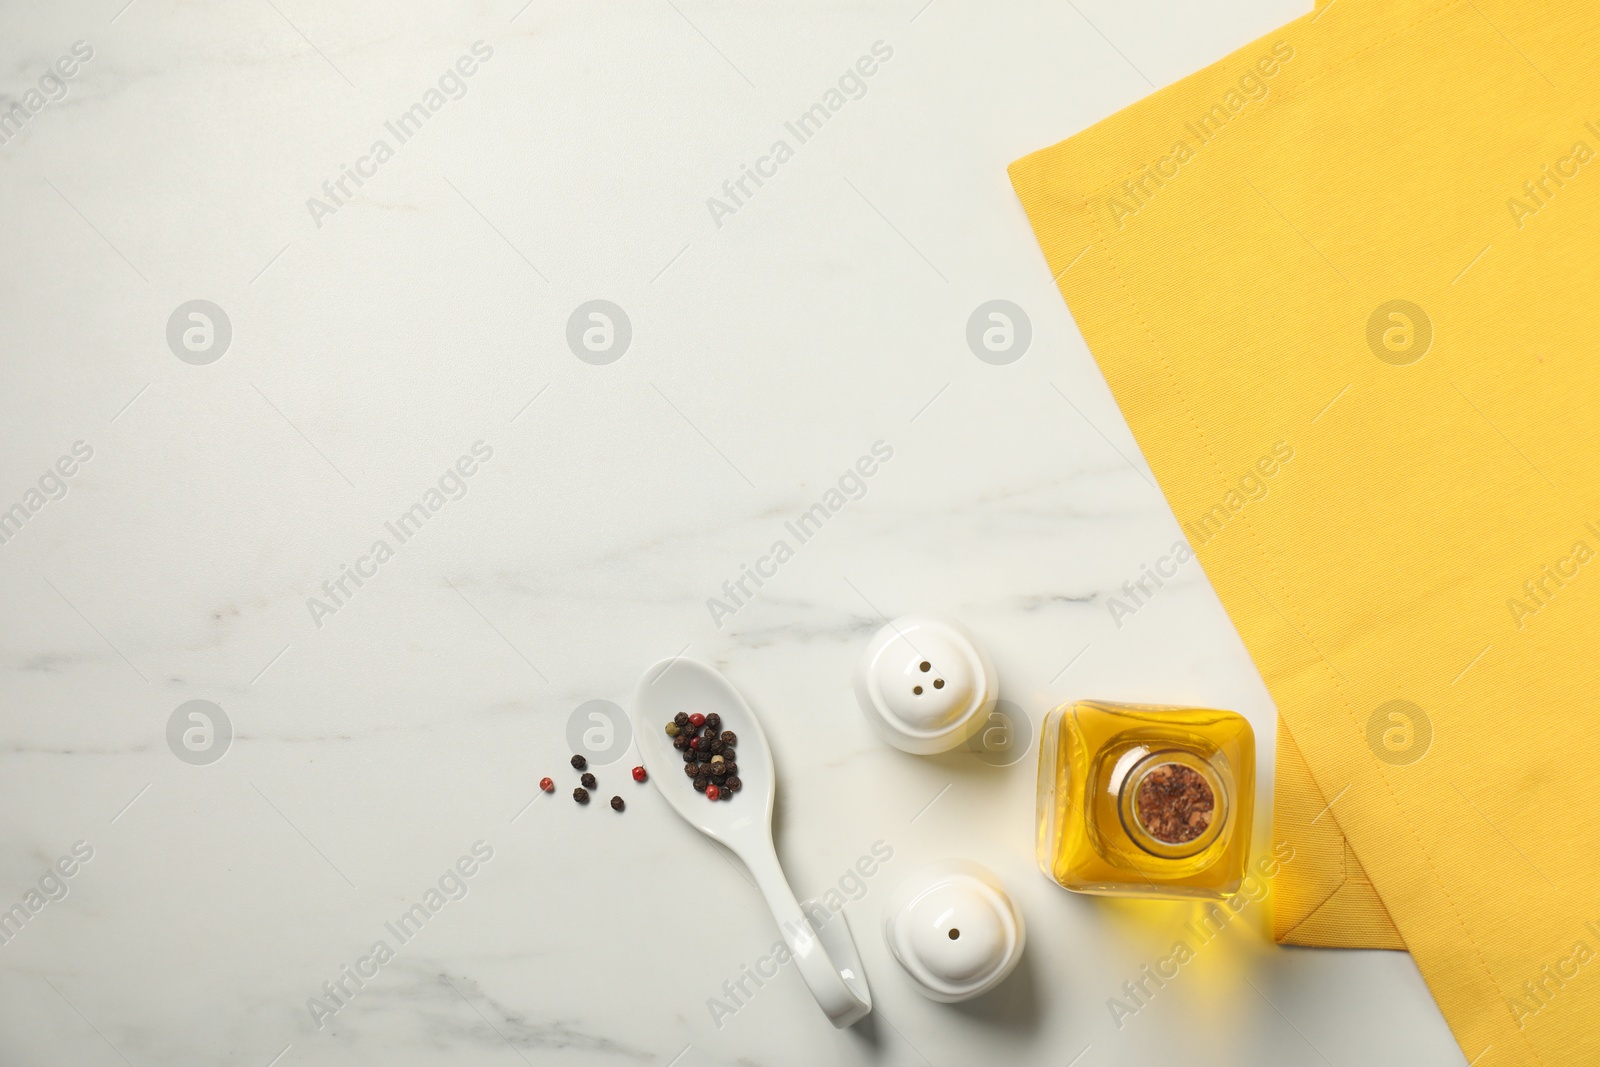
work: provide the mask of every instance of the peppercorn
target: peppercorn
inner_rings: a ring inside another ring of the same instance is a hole
[[[579,754],[574,754],[571,758],[570,763],[573,768],[581,771],[585,769],[587,765],[586,758]]]
[[[540,780],[539,786],[543,792],[554,792],[554,784],[551,778],[545,777]]]
[[[697,790],[708,794],[711,799],[729,800],[743,785],[738,777],[733,745],[738,739],[732,731],[721,731],[721,716],[716,713],[706,714],[679,712],[664,728],[673,741],[674,748],[683,756],[685,775],[689,777]],[[646,781],[643,766],[634,768],[633,774],[637,781]]]
[[[573,797],[576,802],[580,804],[588,804],[590,797],[588,791],[582,787],[576,787],[573,792]]]
[[[625,804],[623,800],[620,796],[614,796],[611,798],[610,805],[613,810],[620,812],[624,810]]]
[[[583,786],[591,789],[596,786],[596,781],[595,776],[591,773],[585,773],[581,775],[580,780]]]
[[[644,767],[642,766],[636,766],[632,769],[631,774],[634,780],[641,783],[647,779],[647,773]]]

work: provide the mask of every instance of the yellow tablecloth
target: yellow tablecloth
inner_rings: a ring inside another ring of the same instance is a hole
[[[1600,6],[1578,0],[1337,0],[1078,135],[1012,164],[1011,175],[1055,278],[1181,524],[1272,692],[1280,713],[1274,832],[1297,849],[1277,880],[1276,935],[1296,944],[1408,948],[1472,1065],[1600,1065],[1600,709],[1600,353],[1600,96],[1592,70],[1600,51]]]

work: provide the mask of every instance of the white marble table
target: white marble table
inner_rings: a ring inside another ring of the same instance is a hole
[[[994,654],[1007,698],[1037,722],[1054,703],[1085,696],[1225,705],[1250,715],[1264,742],[1256,849],[1270,848],[1272,704],[1197,564],[1117,625],[1106,600],[1181,537],[1038,255],[1003,168],[1300,14],[1305,0],[972,3],[414,2],[70,0],[0,12],[7,142],[0,146],[3,507],[0,673],[0,908],[22,907],[0,950],[0,1062],[9,1065],[832,1064],[1266,1065],[1464,1062],[1406,955],[1278,949],[1266,934],[1268,902],[1249,909],[1119,1028],[1107,1003],[1170,949],[1192,909],[1078,899],[1043,880],[1031,860],[1034,762],[906,756],[879,743],[852,702],[848,674],[881,614],[936,611],[964,619]],[[777,938],[743,873],[626,774],[629,752],[596,769],[627,812],[570,802],[569,721],[586,701],[626,703],[645,665],[680,651],[722,667],[764,717],[780,762],[779,851],[802,894],[841,888],[878,1005],[867,1023],[835,1032],[788,967],[727,1014],[710,1006]],[[1032,935],[1020,972],[983,1000],[946,1007],[914,993],[884,948],[880,911],[894,884],[926,860],[976,858],[1010,882]],[[1032,340],[1013,362],[980,361],[965,339],[972,311],[997,298],[1024,309]],[[879,441],[891,454],[803,545],[785,531]],[[613,302],[608,352],[568,347],[568,319],[593,299]],[[786,537],[794,554],[725,612],[707,605]],[[858,882],[848,872],[875,848],[893,855]],[[427,923],[390,929],[419,902]]]

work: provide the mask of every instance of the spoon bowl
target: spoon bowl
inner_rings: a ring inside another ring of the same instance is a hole
[[[775,800],[775,766],[764,731],[740,695],[718,671],[692,660],[678,659],[658,662],[642,677],[634,703],[635,733],[645,767],[670,805],[693,827],[737,853],[744,844],[770,843],[770,822]],[[742,788],[727,801],[709,801],[684,773],[685,760],[663,727],[679,712],[720,715],[723,730],[736,732],[737,761]]]
[[[633,703],[634,732],[647,773],[672,808],[692,826],[729,849],[746,865],[773,914],[802,977],[835,1027],[847,1027],[871,1012],[871,996],[856,948],[844,919],[818,927],[806,918],[781,869],[772,841],[771,823],[775,796],[775,765],[767,739],[752,709],[722,674],[703,663],[680,657],[661,661],[647,670],[638,684]],[[708,800],[684,773],[685,762],[663,727],[679,712],[720,715],[723,729],[737,734],[735,747],[742,788],[728,799]]]

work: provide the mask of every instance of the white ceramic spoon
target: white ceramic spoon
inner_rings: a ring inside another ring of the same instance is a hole
[[[848,1027],[871,1012],[871,995],[854,942],[842,914],[815,929],[807,920],[782,871],[772,842],[771,823],[775,792],[775,770],[771,752],[755,714],[729,682],[713,668],[683,657],[655,663],[640,679],[633,704],[634,731],[648,775],[672,807],[694,827],[734,852],[746,865],[771,910],[804,981],[836,1028]],[[684,760],[663,727],[679,712],[721,715],[722,729],[737,733],[736,761],[743,788],[729,800],[708,800],[684,773]]]

